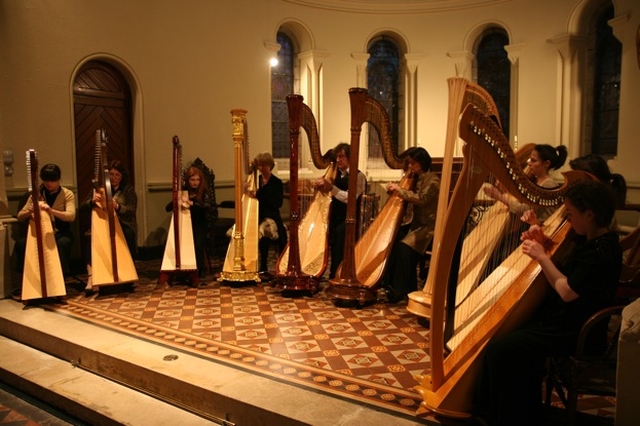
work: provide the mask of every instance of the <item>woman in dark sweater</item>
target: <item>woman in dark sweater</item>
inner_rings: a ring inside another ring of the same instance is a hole
[[[182,194],[182,204],[190,209],[192,227],[197,270],[198,268],[199,278],[204,278],[206,275],[205,251],[206,239],[208,234],[209,220],[209,214],[213,207],[202,170],[195,166],[190,166],[184,173],[184,188]],[[174,208],[172,202],[166,206],[166,211],[170,211]]]
[[[622,255],[618,235],[609,229],[615,210],[615,196],[610,186],[598,181],[587,181],[578,184],[568,191],[565,197],[566,214],[573,234],[566,237],[575,239],[575,248],[564,265],[556,266],[544,249],[547,238],[537,224],[522,234],[522,249],[525,254],[538,262],[552,290],[529,322],[519,329],[493,340],[487,345],[476,391],[475,409],[479,418],[492,426],[513,425],[540,425],[541,391],[545,360],[549,356],[561,356],[573,353],[581,327],[588,318],[599,310],[612,304],[621,269]]]
[[[264,273],[268,272],[268,255],[271,241],[277,241],[278,255],[285,249],[288,240],[287,236],[287,232],[280,214],[280,208],[282,207],[284,195],[284,189],[282,180],[273,174],[272,171],[275,165],[274,159],[270,153],[265,152],[257,155],[254,160],[255,165],[260,174],[257,191],[253,195],[259,200],[259,218],[261,231],[259,243],[260,263],[259,271]],[[277,230],[277,234],[270,230],[267,224],[267,219],[271,219],[275,223]]]

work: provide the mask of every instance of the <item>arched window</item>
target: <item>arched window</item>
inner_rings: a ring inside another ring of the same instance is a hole
[[[373,40],[370,44],[368,49],[369,57],[367,65],[367,82],[368,94],[382,104],[389,116],[392,132],[393,141],[398,143],[400,135],[399,117],[401,112],[400,65],[400,52],[398,47],[392,39],[383,36]],[[368,151],[368,160],[383,159],[380,141],[376,132],[369,132]],[[395,150],[399,150],[396,145]]]
[[[500,118],[504,134],[509,138],[510,100],[510,88],[511,66],[505,46],[509,44],[508,36],[501,28],[491,28],[484,32],[482,37],[478,45],[476,54],[477,62],[477,83],[488,91],[494,100],[500,114]]]
[[[271,98],[272,120],[272,155],[276,158],[289,158],[289,124],[286,97],[293,93],[294,83],[294,45],[292,40],[289,36],[282,32],[277,32],[277,43],[281,46],[277,54],[278,64],[271,67]]]
[[[607,22],[614,17],[614,7],[610,5],[600,13],[596,20],[595,37],[594,86],[592,143],[590,152],[601,155],[616,155],[617,151],[621,64],[621,44],[615,37],[612,29]]]

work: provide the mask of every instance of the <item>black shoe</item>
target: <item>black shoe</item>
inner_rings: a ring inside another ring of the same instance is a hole
[[[22,301],[21,296],[21,289],[16,289],[18,290],[13,290],[10,295],[12,299],[13,299],[20,302]]]
[[[272,281],[275,277],[276,276],[272,274],[267,271],[261,271],[263,272],[259,272],[259,278],[264,282]]]
[[[386,291],[386,296],[387,302],[391,304],[395,304],[400,302],[404,300],[404,295],[398,295],[392,291],[393,290],[387,288]]]

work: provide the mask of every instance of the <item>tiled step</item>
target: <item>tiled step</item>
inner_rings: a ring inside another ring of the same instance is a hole
[[[94,425],[187,425],[212,424],[224,420],[230,425],[248,426],[255,425],[344,425],[383,424],[393,426],[429,424],[418,418],[407,418],[253,374],[170,347],[126,335],[38,307],[23,309],[23,304],[10,300],[0,300],[0,358],[0,378],[11,385]]]
[[[163,402],[159,400],[78,368],[74,368],[70,363],[57,358],[4,337],[0,337],[0,353],[3,358],[0,373],[3,381],[25,392],[70,415],[93,425],[147,424],[160,425],[211,425],[211,421]]]

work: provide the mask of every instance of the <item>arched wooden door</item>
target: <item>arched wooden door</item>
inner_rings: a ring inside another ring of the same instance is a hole
[[[89,198],[92,190],[92,181],[94,177],[95,139],[96,130],[104,128],[108,138],[108,161],[119,160],[127,166],[134,186],[134,163],[132,137],[131,91],[127,82],[122,73],[115,66],[99,61],[90,61],[81,67],[74,82],[74,111],[76,146],[76,162],[78,194],[78,203],[81,204]],[[90,228],[90,211],[82,208],[79,213],[79,231],[82,236]]]

